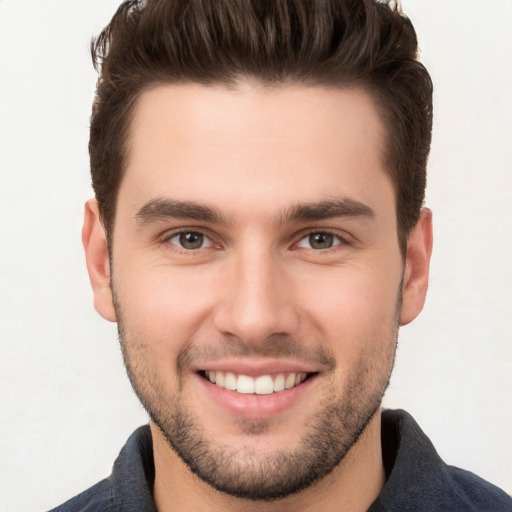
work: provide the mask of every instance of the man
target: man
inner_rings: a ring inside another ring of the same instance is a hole
[[[106,319],[117,322],[125,363],[133,388],[150,415],[150,425],[135,432],[117,459],[111,476],[55,510],[430,510],[512,510],[512,501],[504,492],[469,473],[445,465],[413,419],[406,412],[379,410],[391,374],[399,326],[409,323],[420,313],[425,299],[432,242],[431,212],[423,206],[432,117],[432,89],[429,75],[416,58],[416,36],[408,19],[390,6],[370,0],[309,1],[153,0],[125,2],[94,44],[93,53],[100,75],[91,123],[90,154],[95,199],[86,204],[83,239],[97,311]]]

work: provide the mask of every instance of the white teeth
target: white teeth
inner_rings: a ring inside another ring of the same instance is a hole
[[[223,387],[225,386],[225,382],[224,373],[217,371],[216,374],[216,384],[221,387]]]
[[[261,376],[255,379],[255,390],[256,394],[272,394],[274,390],[273,389],[273,383],[272,377],[268,375],[264,375],[266,376]]]
[[[292,388],[301,383],[306,379],[307,373],[302,372],[300,373],[278,374],[274,376],[268,375],[263,375],[256,378],[241,374],[237,376],[233,372],[209,371],[205,371],[205,375],[210,382],[228,390],[236,391],[242,394],[251,394],[266,395]]]
[[[254,379],[248,376],[243,375],[239,375],[237,382],[237,388],[236,388],[238,393],[249,394],[253,394],[255,391],[255,383]]]
[[[233,373],[229,372],[225,375],[224,387],[229,390],[236,390],[237,388],[237,378]]]
[[[289,389],[293,387],[294,387],[296,374],[289,374],[286,379],[285,382],[285,389]]]
[[[297,373],[295,379],[295,385],[297,385],[304,381],[307,375],[306,373]]]
[[[284,375],[280,374],[276,376],[274,380],[274,384],[273,388],[275,392],[283,391],[285,388],[285,379]]]

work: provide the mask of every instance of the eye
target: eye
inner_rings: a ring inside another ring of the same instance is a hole
[[[326,250],[341,244],[343,241],[340,237],[328,232],[313,232],[301,239],[297,245],[298,247],[302,248],[318,250]]]
[[[183,231],[169,238],[170,243],[188,251],[196,250],[212,246],[213,244],[211,240],[205,235],[199,232],[189,231]]]

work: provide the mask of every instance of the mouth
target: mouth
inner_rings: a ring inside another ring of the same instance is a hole
[[[264,374],[252,377],[247,375],[221,371],[211,370],[201,370],[199,375],[217,387],[243,394],[267,395],[279,393],[297,387],[316,374],[316,372],[311,373],[301,372],[290,372],[271,374]]]

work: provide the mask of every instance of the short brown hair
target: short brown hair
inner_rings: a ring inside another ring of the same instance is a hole
[[[99,75],[91,120],[89,147],[92,181],[107,236],[112,233],[117,195],[126,164],[129,127],[135,103],[142,92],[158,84],[189,83],[234,85],[246,77],[266,85],[297,84],[337,87],[361,87],[371,95],[377,106],[386,130],[385,166],[395,188],[398,233],[401,251],[405,254],[408,234],[418,219],[425,193],[427,160],[430,147],[432,123],[432,84],[429,74],[417,58],[417,39],[411,21],[395,8],[376,0],[132,0],[123,2],[109,24],[91,46],[93,61]]]

